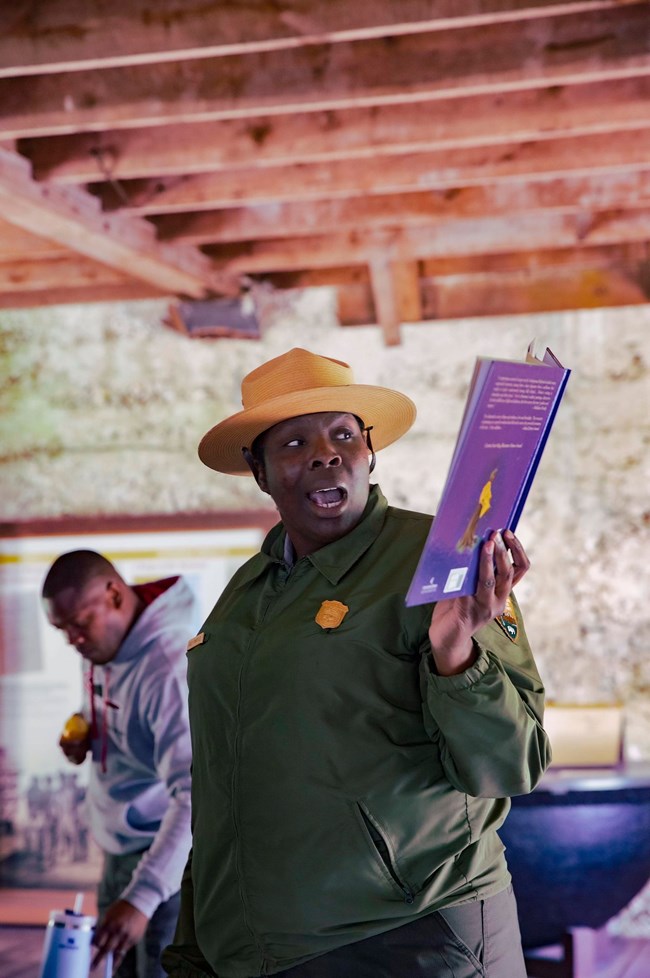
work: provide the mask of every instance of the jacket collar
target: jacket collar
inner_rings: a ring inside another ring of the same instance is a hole
[[[374,542],[383,527],[388,504],[379,487],[373,484],[370,489],[369,497],[361,519],[353,529],[343,537],[325,546],[306,557],[319,572],[332,584],[337,584]],[[269,562],[284,562],[286,534],[283,524],[280,523],[273,527],[262,544],[262,554],[268,558],[263,565],[259,565],[254,575],[257,576]]]

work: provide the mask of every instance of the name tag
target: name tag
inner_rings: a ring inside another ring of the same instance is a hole
[[[188,652],[205,642],[207,637],[205,632],[201,632],[191,639],[189,641],[187,644],[187,650]]]

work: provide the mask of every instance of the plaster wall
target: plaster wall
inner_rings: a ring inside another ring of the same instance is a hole
[[[412,396],[418,407],[418,420],[407,436],[379,454],[376,476],[391,503],[434,512],[454,444],[474,358],[478,355],[521,358],[533,335],[544,341],[573,372],[518,531],[532,559],[532,569],[517,591],[549,697],[562,702],[621,701],[625,704],[628,755],[650,760],[650,616],[648,560],[650,548],[650,341],[650,306],[404,326],[402,346],[385,348],[378,328],[339,328],[332,293],[325,288],[266,302],[262,341],[191,340],[163,326],[166,304],[153,302],[0,312],[0,520],[9,521],[69,515],[175,513],[258,507],[267,503],[250,479],[220,476],[203,467],[195,454],[199,439],[211,425],[240,408],[240,377],[265,360],[297,345],[350,362],[360,382],[396,387]]]

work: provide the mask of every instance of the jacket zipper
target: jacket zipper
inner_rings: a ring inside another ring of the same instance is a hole
[[[395,883],[399,888],[403,895],[405,903],[410,904],[414,903],[414,894],[412,890],[401,878],[398,873],[391,855],[389,847],[384,837],[376,825],[366,807],[361,803],[357,803],[359,811],[379,857]]]

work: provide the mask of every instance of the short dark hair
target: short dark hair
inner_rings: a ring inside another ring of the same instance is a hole
[[[80,591],[93,579],[116,574],[115,568],[107,558],[96,552],[89,550],[75,550],[60,555],[52,564],[45,578],[42,588],[42,598],[51,599],[65,589],[70,588]]]

